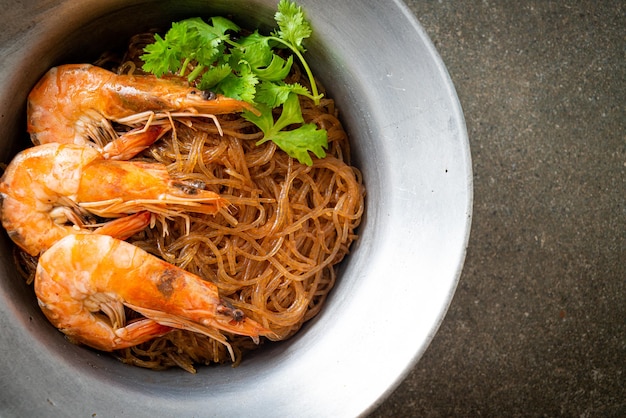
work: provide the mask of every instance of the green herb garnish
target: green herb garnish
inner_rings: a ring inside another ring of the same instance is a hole
[[[193,18],[174,23],[163,38],[156,33],[154,43],[146,46],[141,57],[144,62],[143,70],[159,76],[174,74],[183,77],[203,90],[209,90],[253,104],[261,115],[246,111],[242,116],[256,125],[265,135],[257,144],[271,140],[281,149],[304,164],[312,165],[310,152],[323,159],[327,145],[327,133],[312,124],[304,124],[298,96],[303,96],[312,100],[318,105],[322,96],[318,91],[315,80],[308,64],[303,57],[304,50],[303,41],[311,35],[312,31],[301,7],[288,0],[280,0],[275,17],[278,28],[268,36],[256,32],[238,39],[233,39],[230,35],[239,33],[241,29],[230,20],[222,17],[212,17],[208,23],[199,18]],[[288,84],[284,82],[291,70],[294,54],[298,59],[308,78],[311,89],[299,84]],[[278,48],[290,50],[292,54],[285,59],[276,53]],[[278,119],[274,120],[273,109],[281,107]]]

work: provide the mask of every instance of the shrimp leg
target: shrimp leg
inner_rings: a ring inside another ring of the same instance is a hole
[[[105,145],[102,150],[102,158],[109,160],[130,160],[158,140],[163,134],[169,130],[169,126],[165,125],[161,126],[149,126],[145,128],[132,130],[124,134]]]
[[[147,211],[143,211],[120,218],[114,219],[105,223],[97,228],[93,230],[93,232],[101,235],[108,235],[115,238],[123,240],[130,238],[133,235],[145,229],[151,223],[152,214]]]
[[[260,336],[272,333],[246,316],[242,311],[234,308],[221,298],[215,285],[158,258],[131,244],[105,235],[92,234],[88,235],[70,235],[57,242],[40,257],[35,278],[35,290],[40,307],[50,322],[73,340],[95,348],[108,351],[129,346],[159,335],[168,327],[192,330],[207,335],[227,344],[220,331],[249,336],[257,341]],[[145,315],[148,322],[139,324],[136,331],[133,324],[123,327],[115,314],[106,313],[112,310],[117,312],[122,304]],[[109,319],[103,318],[98,311],[103,311]]]

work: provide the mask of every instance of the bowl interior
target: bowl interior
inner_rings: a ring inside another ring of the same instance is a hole
[[[320,315],[287,342],[272,345],[250,356],[237,369],[226,366],[201,368],[197,376],[178,370],[156,372],[125,366],[106,355],[67,343],[61,334],[48,324],[14,267],[10,242],[4,233],[0,240],[0,320],[5,330],[0,346],[6,371],[0,379],[6,391],[0,398],[0,407],[21,416],[28,412],[46,416],[67,415],[192,416],[205,412],[217,415],[354,416],[370,410],[397,384],[427,346],[449,303],[462,266],[471,215],[471,175],[468,146],[462,114],[447,73],[425,34],[401,2],[301,0],[315,30],[306,55],[317,77],[336,101],[352,142],[353,162],[362,170],[367,189],[366,214],[351,253],[342,265],[340,277]],[[105,49],[124,44],[132,34],[155,27],[168,27],[171,21],[194,16],[227,15],[243,27],[274,27],[275,0],[199,1],[51,1],[44,7],[28,1],[0,38],[0,50],[6,58],[0,68],[0,161],[8,162],[18,150],[30,145],[24,130],[26,94],[49,67],[67,62],[91,62]]]

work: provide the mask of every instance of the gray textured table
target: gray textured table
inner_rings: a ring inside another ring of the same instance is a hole
[[[433,41],[448,68],[465,113],[472,152],[475,188],[473,225],[464,271],[448,314],[427,352],[397,389],[371,416],[376,417],[521,416],[626,417],[626,180],[626,3],[622,1],[494,1],[490,0],[442,1],[411,0],[407,2]]]

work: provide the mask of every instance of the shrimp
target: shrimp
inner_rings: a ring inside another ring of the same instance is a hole
[[[251,337],[257,344],[260,336],[272,333],[222,299],[215,285],[164,261],[129,243],[104,235],[92,234],[88,235],[70,235],[57,242],[40,257],[35,278],[35,291],[40,307],[51,323],[69,337],[71,341],[105,351],[109,351],[132,346],[164,334],[172,328],[190,330],[216,339],[227,346],[233,359],[234,355],[226,339],[218,330]],[[125,325],[124,306],[141,313],[145,318]]]
[[[117,218],[147,211],[162,219],[180,216],[188,220],[187,211],[199,213],[215,214],[226,204],[226,200],[215,193],[190,184],[172,180],[164,164],[107,159],[101,151],[89,145],[49,143],[28,148],[20,153],[9,163],[0,181],[0,194],[2,198],[0,218],[11,239],[26,252],[33,256],[37,256],[63,237],[86,229],[89,217]],[[144,217],[138,226],[129,226],[123,221],[108,227],[118,239],[128,235],[128,231],[140,230]],[[160,131],[160,127],[153,127],[152,131]],[[158,132],[153,132],[151,137],[158,137]]]
[[[159,78],[148,75],[118,75],[102,68],[86,64],[70,64],[51,68],[35,86],[28,96],[27,115],[27,129],[34,144],[54,142],[84,144],[91,138],[98,137],[98,130],[110,130],[109,120],[126,124],[137,119],[133,115],[161,113],[161,118],[169,118],[168,112],[177,112],[184,111],[186,115],[200,114],[215,119],[214,115],[234,113],[246,110],[258,113],[256,109],[248,103],[191,87],[187,83],[175,78]]]

